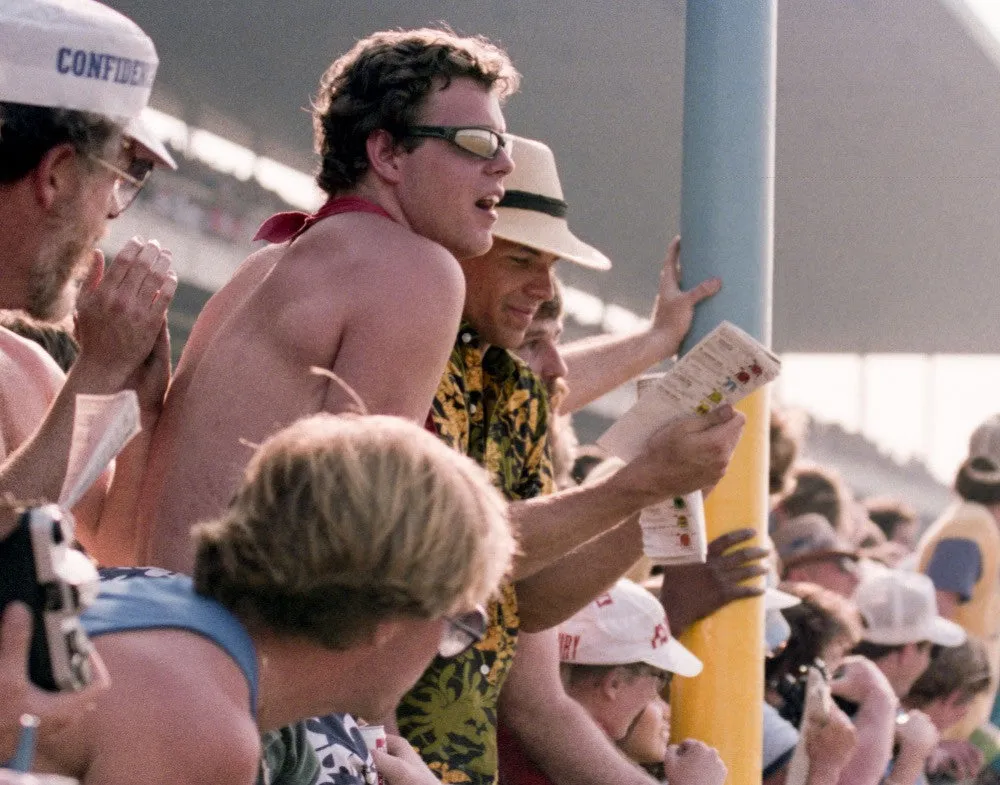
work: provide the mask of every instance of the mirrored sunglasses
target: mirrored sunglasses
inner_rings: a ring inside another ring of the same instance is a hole
[[[408,137],[444,139],[459,148],[477,157],[489,160],[495,158],[503,148],[510,156],[513,146],[513,139],[511,135],[480,127],[440,126],[419,125],[409,127],[404,134]]]

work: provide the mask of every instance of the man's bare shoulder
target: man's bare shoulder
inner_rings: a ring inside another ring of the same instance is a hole
[[[283,255],[283,247],[271,245],[258,250],[249,255],[240,265],[229,280],[207,301],[198,320],[214,324],[241,305],[266,278]]]
[[[0,461],[20,446],[39,425],[52,401],[57,395],[65,380],[65,375],[50,356],[37,344],[0,327]]]
[[[318,223],[290,246],[282,264],[308,266],[316,266],[328,274],[332,267],[340,274],[363,279],[386,272],[410,278],[420,275],[433,277],[448,283],[454,275],[462,276],[454,256],[442,246],[414,232],[407,227],[382,217],[368,214],[341,215]]]
[[[223,291],[229,288],[242,288],[256,283],[263,279],[284,254],[283,246],[269,245],[253,252],[239,265],[229,281],[219,291]]]
[[[50,387],[55,386],[57,390],[65,379],[65,375],[54,361],[39,344],[16,334],[4,327],[0,327],[0,377],[6,382],[16,375],[20,379],[30,379]]]
[[[185,783],[246,783],[252,781],[259,754],[259,734],[249,710],[248,691],[236,666],[216,645],[191,633],[167,630],[102,636],[96,643],[114,679],[87,727],[75,729],[88,738],[84,783],[179,785]]]

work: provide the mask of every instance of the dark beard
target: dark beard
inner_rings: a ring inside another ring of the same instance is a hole
[[[55,313],[55,308],[61,301],[61,295],[71,279],[83,266],[94,246],[96,239],[82,233],[78,219],[63,212],[57,219],[63,224],[61,230],[53,230],[51,244],[41,253],[32,270],[29,281],[28,300],[25,310],[34,318],[41,320],[49,320],[62,314]]]

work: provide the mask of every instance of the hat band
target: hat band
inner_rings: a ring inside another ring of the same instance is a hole
[[[565,218],[569,206],[565,201],[548,197],[538,194],[523,191],[513,190],[507,191],[497,206],[529,210],[546,214],[558,218]]]

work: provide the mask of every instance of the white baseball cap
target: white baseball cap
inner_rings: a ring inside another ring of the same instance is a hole
[[[177,164],[164,144],[146,118],[146,109],[143,114],[129,122],[124,129],[124,135],[136,141],[149,150],[158,163],[172,170],[177,170]]]
[[[91,112],[102,115],[122,125],[139,116],[148,102],[159,61],[152,40],[129,18],[94,0],[1,0],[0,5],[0,101]]]
[[[886,569],[868,574],[856,588],[854,600],[866,624],[861,638],[874,644],[895,646],[926,641],[948,647],[958,646],[965,642],[967,635],[961,626],[940,616],[937,610],[935,587],[930,578],[923,574],[896,569]]]
[[[622,579],[606,592],[558,627],[561,662],[592,665],[625,665],[642,662],[665,671],[688,677],[701,673],[702,662],[670,634],[665,612],[659,601],[649,592],[630,580]]]

